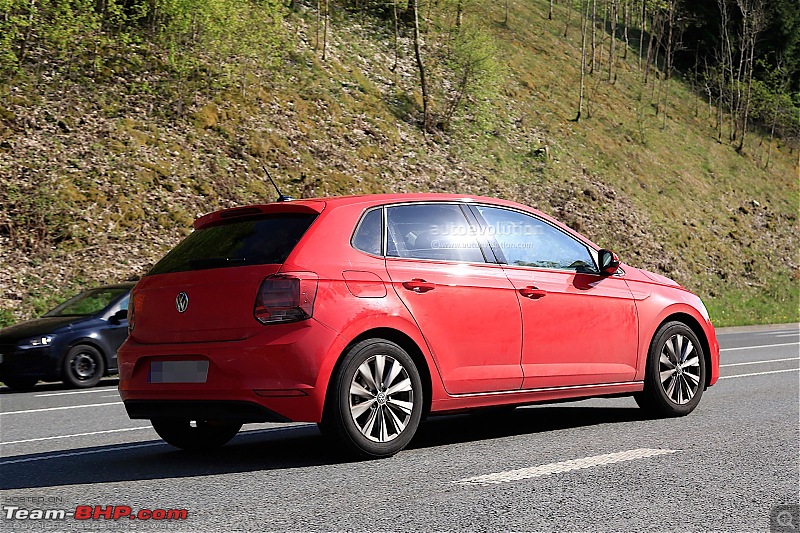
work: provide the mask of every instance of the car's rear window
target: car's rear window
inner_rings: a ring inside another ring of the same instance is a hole
[[[240,221],[233,221],[197,230],[188,236],[154,266],[146,275],[154,275],[167,273],[263,264],[280,264],[284,262],[316,217],[316,214],[294,213],[290,214],[271,215]]]

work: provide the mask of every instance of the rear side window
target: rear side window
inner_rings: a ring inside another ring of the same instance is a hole
[[[451,204],[417,204],[387,208],[388,239],[387,244],[387,256],[391,257],[484,263],[485,260],[478,241],[460,206]]]
[[[375,209],[366,213],[361,220],[353,236],[352,243],[353,247],[361,251],[374,255],[382,256],[382,238],[383,234],[382,221],[382,209]]]
[[[197,230],[188,236],[154,266],[146,275],[153,275],[196,270],[265,264],[280,264],[284,262],[316,217],[314,214],[281,214],[225,223]]]

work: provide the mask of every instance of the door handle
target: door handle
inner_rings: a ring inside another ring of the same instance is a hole
[[[518,292],[523,296],[530,299],[538,299],[546,296],[547,292],[534,286],[529,286],[518,290],[520,291]]]
[[[428,282],[423,279],[416,278],[409,281],[403,282],[402,284],[405,289],[410,290],[417,293],[422,293],[427,292],[435,288],[435,283]]]

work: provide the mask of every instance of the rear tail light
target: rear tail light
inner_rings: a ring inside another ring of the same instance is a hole
[[[128,332],[129,336],[133,331],[135,326],[135,299],[132,293],[129,300],[128,317]]]
[[[312,318],[319,277],[313,272],[293,272],[273,275],[264,279],[259,289],[254,306],[254,316],[261,324],[269,324],[293,322]]]

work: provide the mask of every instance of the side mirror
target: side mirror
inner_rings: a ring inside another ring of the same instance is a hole
[[[614,252],[605,249],[601,249],[598,254],[599,266],[601,274],[608,275],[612,275],[617,272],[620,262],[618,257]]]
[[[127,319],[128,315],[128,309],[121,309],[109,318],[109,322],[117,325],[121,323],[122,321]]]

